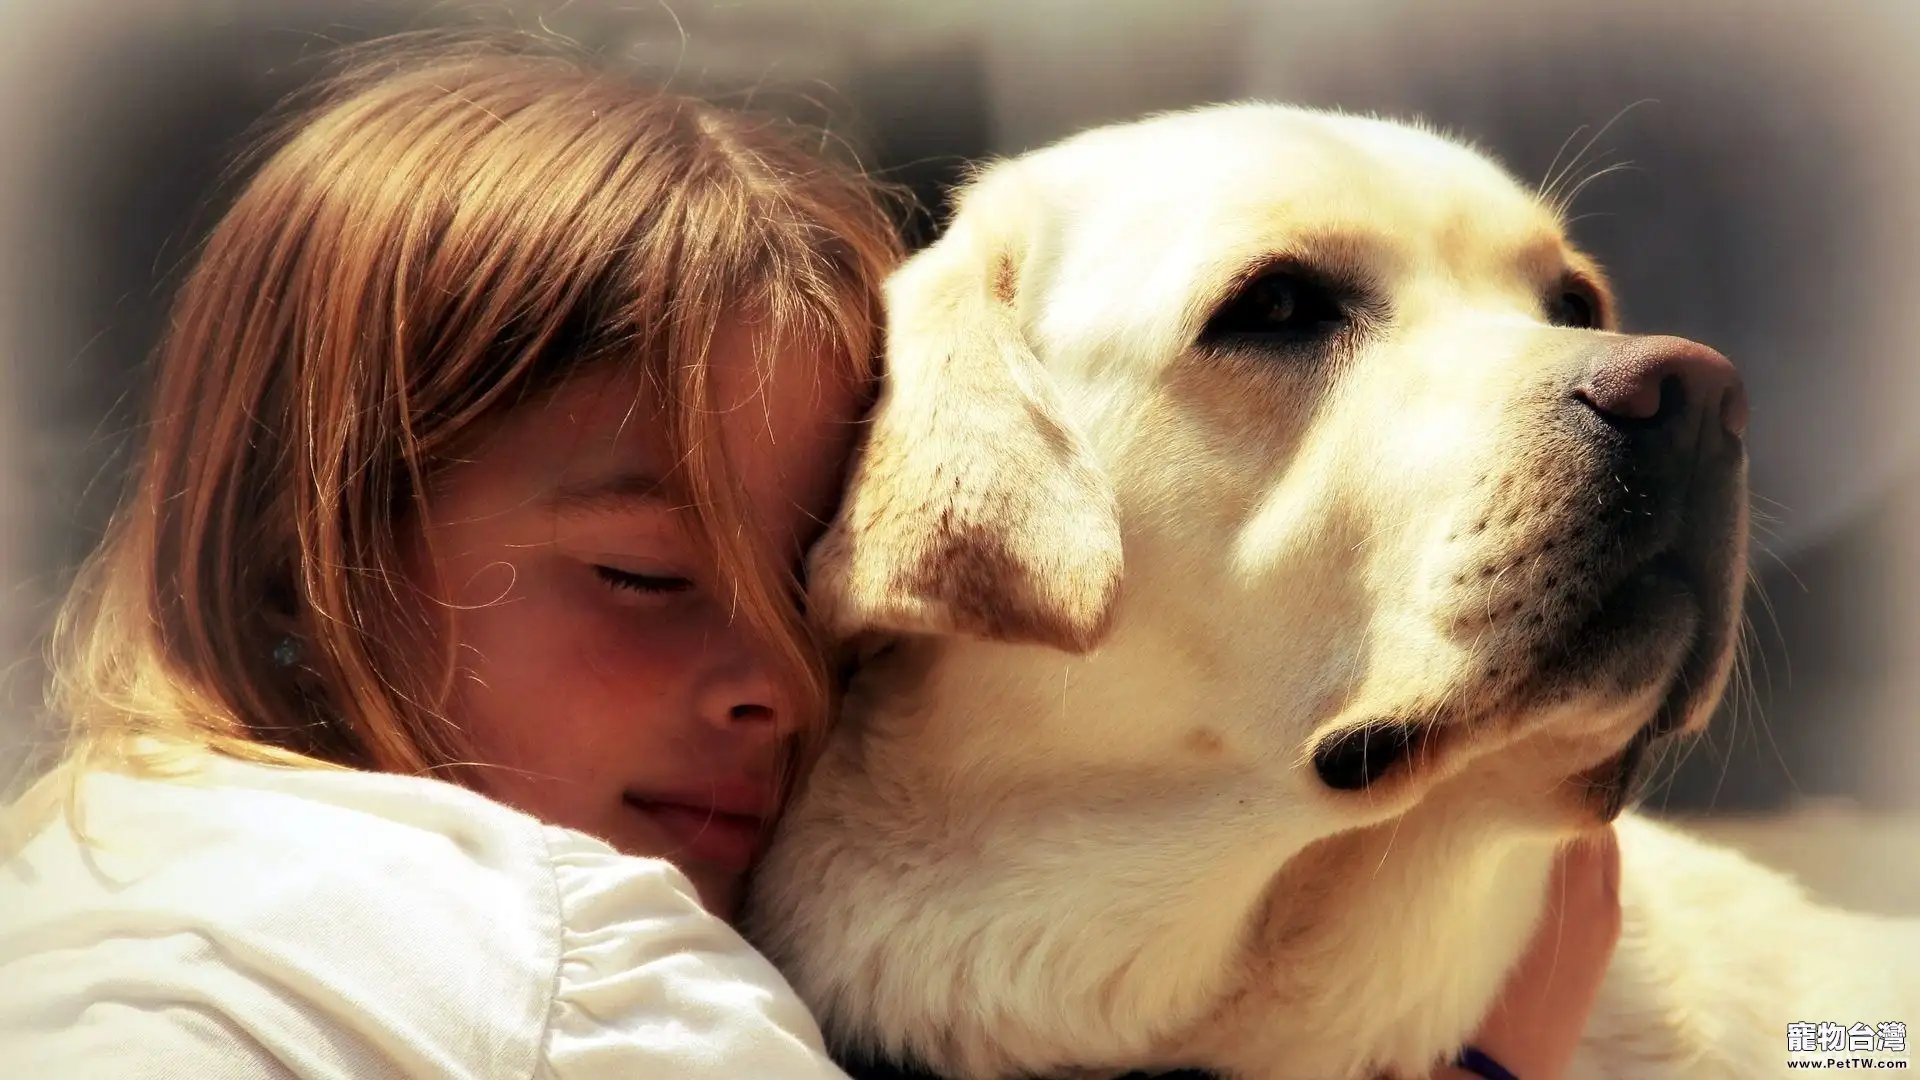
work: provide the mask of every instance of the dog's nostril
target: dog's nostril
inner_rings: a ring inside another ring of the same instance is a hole
[[[1623,386],[1597,378],[1588,385],[1577,388],[1574,395],[1596,412],[1613,420],[1659,424],[1676,416],[1686,408],[1687,391],[1682,380],[1675,374]]]
[[[1328,787],[1341,791],[1363,790],[1378,780],[1411,753],[1419,737],[1419,729],[1405,723],[1386,722],[1372,724],[1336,735],[1322,742],[1314,751],[1313,762],[1317,774]]]
[[[1670,374],[1660,380],[1656,407],[1653,418],[1657,423],[1677,416],[1686,409],[1688,396],[1685,384],[1680,376]]]
[[[1635,429],[1694,428],[1691,419],[1718,418],[1720,428],[1737,437],[1745,431],[1747,410],[1744,387],[1736,369],[1723,355],[1705,346],[1673,337],[1632,337],[1610,341],[1588,360],[1585,375],[1573,389],[1573,396],[1610,424]]]

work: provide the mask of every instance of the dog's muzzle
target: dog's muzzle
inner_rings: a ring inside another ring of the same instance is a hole
[[[1422,762],[1446,754],[1455,729],[1489,725],[1578,698],[1603,703],[1639,698],[1664,685],[1656,710],[1614,758],[1584,775],[1599,811],[1617,817],[1653,744],[1703,718],[1724,683],[1744,575],[1746,389],[1732,363],[1712,348],[1679,338],[1554,331],[1537,351],[1557,376],[1529,392],[1517,441],[1540,447],[1523,467],[1527,481],[1501,488],[1491,509],[1525,525],[1482,541],[1460,581],[1525,581],[1525,592],[1495,611],[1481,586],[1466,586],[1462,636],[1486,650],[1479,662],[1500,674],[1483,685],[1464,685],[1322,739],[1312,750],[1312,766],[1325,788],[1356,793],[1422,770]]]

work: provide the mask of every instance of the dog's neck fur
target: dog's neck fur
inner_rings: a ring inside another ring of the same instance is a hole
[[[1461,816],[1440,791],[1396,821],[1316,839],[1248,771],[1175,782],[1146,763],[1103,768],[1097,785],[972,767],[980,739],[1006,737],[1010,725],[980,716],[1043,718],[1059,708],[1058,688],[1020,674],[1035,651],[959,641],[942,644],[923,676],[975,687],[971,695],[879,693],[889,711],[862,715],[857,702],[784,826],[764,876],[753,921],[759,938],[840,1042],[964,1078],[1198,1067],[1246,1078],[1366,1077],[1384,1069],[1415,1077],[1458,1046],[1478,1023],[1539,917],[1553,847]],[[1099,792],[1066,802],[1065,791]]]

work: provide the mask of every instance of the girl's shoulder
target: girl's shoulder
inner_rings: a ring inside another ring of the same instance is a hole
[[[228,1075],[240,1055],[270,1077],[596,1076],[605,1067],[685,1070],[690,1049],[733,1073],[770,1047],[787,1067],[773,1075],[817,1075],[818,1032],[778,975],[723,922],[702,911],[691,883],[667,862],[624,857],[594,838],[549,826],[454,785],[419,778],[272,767],[218,759],[177,780],[94,773],[79,781],[80,836],[63,818],[44,825],[0,869],[0,1059],[41,1065],[21,1075],[76,1075],[118,1053],[134,1063],[164,1053],[206,1052],[212,1075]],[[736,1035],[744,1063],[721,1042],[675,1048],[645,1033],[682,1030],[689,1024]],[[717,1002],[756,1002],[755,1016],[732,1018]]]
[[[177,779],[95,772],[77,780],[76,817],[49,820],[0,869],[0,1021],[0,1039],[29,1036],[19,1051],[45,1067],[22,1075],[80,1075],[120,1044],[138,1062],[194,1041],[165,1018],[186,1011],[242,1051],[279,1063],[273,1076],[460,1075],[453,1063],[484,1047],[505,1076],[533,1075],[558,964],[562,914],[544,828],[503,806],[437,781],[327,770],[282,768],[208,757]],[[63,1031],[32,1032],[34,1014],[71,1016]]]

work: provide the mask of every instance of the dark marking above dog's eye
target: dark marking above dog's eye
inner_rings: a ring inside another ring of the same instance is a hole
[[[1563,282],[1558,290],[1548,298],[1547,311],[1549,322],[1556,326],[1581,329],[1599,329],[1601,324],[1601,301],[1592,286],[1574,277]]]
[[[1327,283],[1299,270],[1269,270],[1248,282],[1211,316],[1201,334],[1201,342],[1216,344],[1310,344],[1331,336],[1350,322],[1350,315],[1340,293]]]

